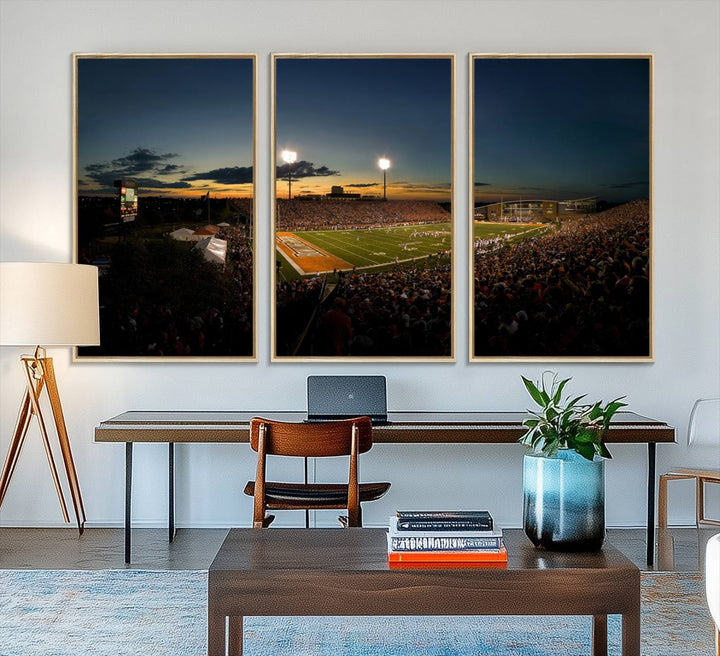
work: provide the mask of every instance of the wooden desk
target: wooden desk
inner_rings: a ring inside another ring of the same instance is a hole
[[[102,422],[95,429],[95,442],[124,442],[126,447],[125,544],[125,560],[130,563],[131,531],[131,501],[133,444],[137,442],[168,443],[169,538],[172,542],[174,534],[174,443],[249,443],[249,421],[254,416],[287,421],[302,421],[307,416],[304,411],[129,411]],[[374,443],[514,443],[523,434],[522,421],[527,415],[522,412],[406,412],[389,412],[389,424],[375,427],[373,433]],[[615,417],[607,438],[607,443],[647,443],[648,452],[647,499],[647,563],[652,565],[654,558],[655,508],[655,464],[657,443],[674,443],[675,429],[662,422],[629,412],[620,412]]]
[[[243,616],[465,615],[593,615],[592,655],[607,655],[607,614],[622,614],[622,656],[640,656],[640,574],[638,568],[610,545],[595,553],[562,553],[537,550],[519,529],[503,531],[508,552],[508,568],[388,569],[386,535],[384,529],[232,529],[208,570],[208,656],[225,656],[226,618],[229,618],[229,656],[242,655]]]

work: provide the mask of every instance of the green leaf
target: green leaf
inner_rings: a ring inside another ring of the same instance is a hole
[[[576,439],[577,441],[583,443],[595,443],[597,440],[597,438],[593,431],[587,430],[582,430],[577,432]]]
[[[595,451],[594,447],[589,444],[578,444],[575,449],[579,454],[588,460],[592,461],[594,457]]]
[[[574,408],[581,400],[585,398],[586,394],[584,394],[577,397],[571,401],[567,403],[566,407],[569,408]]]
[[[540,406],[544,406],[545,402],[543,399],[543,394],[532,381],[522,376],[521,377],[528,392],[535,402]]]
[[[560,382],[553,396],[553,401],[555,404],[559,404],[561,400],[562,392],[567,383],[572,379],[568,378],[561,381]]]

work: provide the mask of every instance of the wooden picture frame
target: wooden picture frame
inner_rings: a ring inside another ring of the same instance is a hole
[[[470,361],[653,361],[652,312],[652,130],[653,58],[651,54],[470,54],[470,316],[469,345]]]
[[[273,193],[271,353],[272,362],[320,361],[329,362],[455,361],[453,267],[453,190],[454,54],[273,54],[272,59],[272,147]]]
[[[75,360],[165,361],[257,361],[257,259],[254,251],[256,218],[256,125],[257,67],[255,54],[74,54],[73,156],[74,262],[99,266],[101,342],[99,347],[77,347]]]

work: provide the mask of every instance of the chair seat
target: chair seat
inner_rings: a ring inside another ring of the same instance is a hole
[[[690,468],[678,467],[667,472],[664,476],[678,476],[697,477],[709,479],[720,480],[720,470]]]
[[[288,509],[313,507],[318,509],[327,508],[346,508],[348,501],[348,484],[312,484],[267,482],[265,487],[267,507],[277,509]],[[382,497],[389,490],[390,482],[379,482],[377,483],[363,483],[359,485],[360,502],[374,501]],[[249,496],[255,496],[255,481],[249,481],[245,487],[244,493]]]

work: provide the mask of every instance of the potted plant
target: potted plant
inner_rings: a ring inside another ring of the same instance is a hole
[[[528,411],[531,415],[522,422],[527,431],[518,440],[529,448],[523,460],[523,520],[525,532],[534,544],[552,550],[579,551],[598,550],[602,545],[605,534],[604,501],[604,460],[612,457],[603,441],[615,412],[627,405],[618,398],[604,405],[601,400],[592,404],[582,403],[586,395],[563,399],[563,393],[570,378],[559,380],[556,374],[545,372],[536,384],[522,376],[526,390],[540,409]]]

